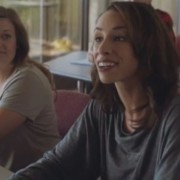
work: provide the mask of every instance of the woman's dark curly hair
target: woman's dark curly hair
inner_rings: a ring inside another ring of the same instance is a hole
[[[154,103],[155,105],[160,107],[164,106],[168,99],[175,95],[176,89],[177,91],[178,77],[177,68],[180,61],[176,51],[173,43],[169,36],[168,31],[163,23],[152,6],[143,3],[127,2],[112,2],[107,8],[104,12],[111,10],[117,11],[127,27],[128,31],[129,41],[133,48],[135,55],[139,62],[139,71],[142,82],[142,84],[148,95]],[[97,70],[93,65],[91,74],[92,78],[93,88],[91,94],[92,97],[99,99],[106,109],[112,108],[117,102],[121,102],[118,95],[114,84],[104,84],[100,81]],[[99,17],[101,17],[102,13]]]

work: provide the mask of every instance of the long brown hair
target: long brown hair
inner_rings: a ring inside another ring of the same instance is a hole
[[[112,10],[119,12],[119,15],[123,18],[124,22],[127,27],[128,31],[129,40],[133,48],[135,55],[139,62],[139,71],[141,76],[142,84],[147,91],[148,96],[152,98],[155,104],[160,107],[164,106],[167,100],[174,95],[177,89],[178,77],[177,69],[179,58],[176,51],[171,39],[170,38],[167,30],[152,6],[147,5],[143,3],[127,2],[112,2],[105,11]],[[116,89],[114,84],[103,84],[100,80],[95,66],[93,66],[91,76],[92,76],[93,88],[90,96],[100,100],[106,109],[113,108],[113,106],[120,102]]]
[[[51,85],[52,89],[55,89],[55,87],[52,75],[47,68],[46,68],[41,64],[32,60],[28,57],[29,49],[30,49],[29,45],[29,41],[27,32],[20,18],[14,9],[10,8],[5,8],[7,7],[0,6],[0,18],[6,18],[10,20],[13,25],[15,29],[16,39],[16,44],[17,48],[16,50],[16,54],[12,62],[14,64],[14,68],[18,66],[20,66],[26,63],[30,63],[34,65],[42,71],[49,81],[49,82]]]

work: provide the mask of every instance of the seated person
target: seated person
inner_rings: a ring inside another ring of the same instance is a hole
[[[40,158],[44,152],[50,149],[59,141],[59,137],[57,129],[55,114],[53,90],[54,88],[52,77],[49,71],[41,65],[32,61],[28,58],[29,46],[28,38],[26,30],[17,14],[14,10],[0,6],[0,165],[10,169],[12,171],[16,171],[24,167]]]
[[[19,171],[9,178],[11,180],[32,180],[36,179],[41,180],[95,180],[99,177],[104,180],[179,180],[180,154],[180,98],[177,85],[178,80],[177,67],[178,56],[174,46],[171,42],[168,32],[160,21],[156,12],[153,7],[142,3],[128,2],[121,2],[112,2],[102,14],[98,17],[94,31],[93,48],[92,47],[93,57],[92,78],[93,88],[91,94],[93,98],[62,140],[56,145],[54,149],[45,153],[43,157],[36,162]]]

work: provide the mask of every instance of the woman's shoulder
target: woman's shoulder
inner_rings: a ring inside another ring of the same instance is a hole
[[[4,87],[5,89],[10,88],[18,88],[18,89],[22,87],[26,88],[30,86],[34,88],[35,89],[39,89],[39,91],[41,90],[44,92],[49,92],[51,91],[51,87],[49,83],[47,78],[46,77],[38,68],[33,65],[22,65],[24,66],[17,67],[8,79],[7,79]]]
[[[167,107],[167,108],[164,109],[163,116],[164,121],[167,129],[174,127],[176,130],[176,126],[177,127],[179,126],[180,128],[180,95],[176,95],[176,96],[172,98]]]
[[[25,64],[21,66],[16,68],[14,71],[14,72],[11,77],[11,79],[23,79],[23,81],[27,81],[28,80],[29,82],[33,81],[44,82],[48,82],[47,78],[46,77],[41,70],[34,65],[32,64]]]
[[[110,109],[109,111],[105,109],[100,101],[96,99],[91,99],[86,108],[86,111],[84,111],[92,117],[92,118],[99,119],[105,121],[105,119],[116,119],[118,116],[118,118],[120,117],[122,112],[121,113],[121,108],[117,108],[119,109],[113,111],[113,110],[111,111]]]
[[[178,94],[175,96],[170,100],[168,102],[165,107],[163,111],[164,111],[163,114],[165,115],[172,114],[176,113],[180,115],[180,94]]]
[[[16,67],[10,77],[13,78],[18,77],[22,77],[26,76],[30,74],[32,74],[33,70],[34,72],[34,67],[30,66],[26,64]]]
[[[177,107],[175,108],[180,107],[180,93],[177,94],[177,95],[173,97],[171,101],[169,103],[169,108],[171,107],[175,107],[173,108]],[[180,114],[180,111],[179,112]]]
[[[14,72],[14,74],[18,74],[21,75],[19,74],[24,75],[33,75],[34,73],[34,75],[40,72],[41,72],[35,65],[31,64],[27,64],[29,63],[22,65],[16,68]]]
[[[101,107],[102,109],[100,102],[99,101],[95,99],[91,99],[89,103],[88,102],[87,110],[90,111],[97,112],[101,111]]]

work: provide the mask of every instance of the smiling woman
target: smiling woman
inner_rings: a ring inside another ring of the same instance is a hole
[[[111,83],[119,81],[129,81],[133,81],[137,78],[136,73],[137,75],[138,66],[138,62],[134,54],[133,48],[129,42],[128,31],[126,24],[124,23],[122,18],[119,17],[119,12],[113,11],[109,11],[99,18],[97,23],[96,26],[94,36],[94,56],[96,67],[97,67],[100,80],[104,83]],[[113,54],[111,58],[109,58],[108,54]]]
[[[31,179],[46,180],[50,179],[57,180],[59,179],[68,180],[76,179],[81,180],[96,180],[99,176],[103,180],[162,180],[166,179],[171,180],[179,180],[180,154],[180,110],[180,96],[178,92],[178,79],[177,66],[179,58],[175,48],[169,37],[168,33],[153,7],[143,3],[127,2],[121,2],[117,1],[111,3],[103,13],[97,19],[94,32],[93,45],[91,55],[93,64],[92,71],[92,78],[93,88],[91,94],[93,98],[62,140],[57,144],[53,150],[48,152],[38,161],[11,176],[10,180],[26,180]]]
[[[54,102],[54,98],[53,94],[54,86],[50,72],[42,66],[30,60],[28,56],[29,48],[28,37],[25,28],[14,10],[0,6],[0,165],[8,168],[13,171],[16,171],[35,161],[47,150],[53,147],[59,140],[55,117]]]

